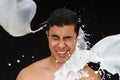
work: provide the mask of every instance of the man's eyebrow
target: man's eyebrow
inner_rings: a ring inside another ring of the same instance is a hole
[[[72,36],[66,36],[63,38],[72,38]]]
[[[52,37],[60,37],[57,35],[53,34]]]
[[[68,38],[72,38],[72,36],[65,36],[63,37],[64,39]],[[60,38],[58,35],[54,34],[51,36],[54,37]]]

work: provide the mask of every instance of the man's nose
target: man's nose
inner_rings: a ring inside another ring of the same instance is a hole
[[[65,48],[66,45],[64,40],[60,40],[58,44],[59,48]]]

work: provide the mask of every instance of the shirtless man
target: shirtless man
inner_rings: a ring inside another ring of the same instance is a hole
[[[46,33],[48,39],[49,45],[50,50],[51,54],[50,56],[44,59],[37,61],[21,70],[19,74],[18,75],[16,80],[55,80],[55,78],[54,73],[67,61],[74,51],[76,47],[76,42],[79,29],[80,26],[78,25],[80,24],[78,19],[77,15],[70,10],[69,9],[61,8],[56,10],[51,13],[48,19]],[[91,68],[87,66],[83,68],[85,69],[83,70],[87,71],[90,76],[89,77],[85,77],[80,80],[101,80],[101,78],[99,74],[95,74],[93,69],[91,69]]]

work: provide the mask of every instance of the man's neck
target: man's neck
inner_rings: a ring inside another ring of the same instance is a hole
[[[51,67],[52,68],[56,71],[64,64],[62,63],[56,62],[56,59],[51,56],[49,58],[49,63]]]

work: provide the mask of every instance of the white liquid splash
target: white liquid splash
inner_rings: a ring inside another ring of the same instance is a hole
[[[63,64],[62,68],[59,69],[55,74],[56,80],[78,80],[86,75],[86,74],[81,76],[81,73],[78,73],[79,70],[82,70],[85,65],[90,62],[95,62],[95,63],[99,62],[101,63],[100,65],[100,69],[105,70],[106,70],[111,73],[114,74],[118,73],[120,76],[120,34],[116,34],[118,35],[112,35],[104,38],[98,42],[89,50],[86,50],[84,47],[84,50],[79,48],[82,48],[77,46],[76,50],[70,58],[65,64]],[[80,40],[79,41],[78,39],[79,43],[81,43]],[[71,78],[67,78],[70,76],[71,76]],[[82,42],[83,43],[84,43],[83,39]],[[76,44],[79,45],[80,47],[80,44]],[[74,72],[74,76],[73,74]]]
[[[15,37],[18,37],[23,36],[30,33],[34,33],[42,29],[42,28],[37,29],[39,30],[32,31],[31,28],[31,22],[34,16],[35,16],[36,10],[36,3],[32,0],[0,0],[0,26],[7,32],[11,35]]]
[[[105,69],[114,74],[117,73],[119,73],[120,75],[120,34],[116,34],[118,35],[112,35],[104,38],[94,45],[91,49],[91,51],[95,52],[96,54],[102,58],[101,65],[101,67],[100,65],[101,69]]]
[[[87,47],[87,42],[84,40],[85,36],[85,35],[81,28],[79,32],[80,36],[78,36],[77,44],[75,52],[71,56],[69,60],[64,64],[63,65],[55,74],[55,76],[56,80],[73,80],[78,79],[82,77],[87,75],[87,73],[83,71],[82,70],[85,65],[89,62],[99,62],[101,63],[100,66],[101,69],[105,69],[113,74],[118,73],[120,76],[120,34],[116,35],[112,35],[105,38],[104,38],[97,43],[89,50],[87,50],[88,46]],[[37,30],[36,31],[32,31],[30,28],[30,23],[34,16],[36,12],[36,5],[33,0],[0,0],[0,24],[3,28],[5,30],[10,34],[15,37],[18,36],[23,36],[29,33],[33,33],[38,31],[42,29],[46,26],[45,25],[41,27]],[[7,64],[10,66],[11,66],[11,64]]]

